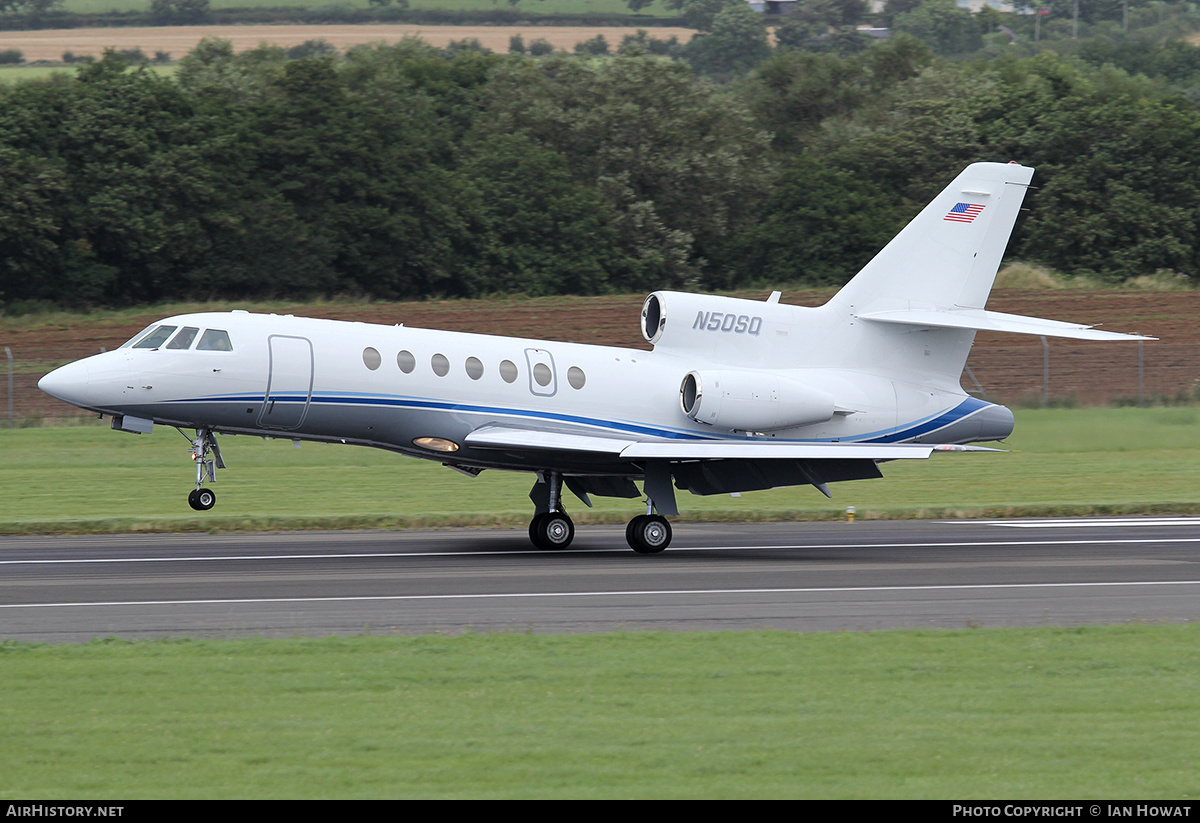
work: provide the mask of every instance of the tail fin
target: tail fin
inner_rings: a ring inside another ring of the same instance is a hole
[[[965,169],[838,293],[832,303],[857,313],[917,309],[984,308],[1034,169],[1016,164],[976,163]]]
[[[980,163],[969,166],[822,308],[836,317],[841,329],[824,339],[826,352],[836,352],[838,366],[876,370],[914,384],[956,389],[976,332],[981,330],[1093,340],[1144,340],[1152,338],[1099,330],[1084,325],[992,312],[984,308],[1034,169],[1014,164]]]

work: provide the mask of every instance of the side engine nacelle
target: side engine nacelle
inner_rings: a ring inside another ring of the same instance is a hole
[[[835,414],[835,400],[824,392],[807,386],[796,380],[767,373],[718,370],[690,371],[683,379],[680,389],[680,402],[683,413],[694,421],[733,431],[770,431],[829,421]]]

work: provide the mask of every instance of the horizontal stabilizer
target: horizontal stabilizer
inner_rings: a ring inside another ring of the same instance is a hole
[[[1102,331],[1089,326],[978,309],[931,310],[899,310],[860,314],[858,318],[877,322],[936,328],[946,328],[1046,336],[1094,341],[1114,341],[1154,340],[1158,338],[1132,334]]]

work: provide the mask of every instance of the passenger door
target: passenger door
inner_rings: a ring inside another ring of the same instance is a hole
[[[257,423],[264,428],[289,430],[298,428],[304,420],[311,401],[314,366],[314,356],[311,341],[303,337],[280,335],[272,335],[268,337],[269,349],[269,372],[264,402]]]

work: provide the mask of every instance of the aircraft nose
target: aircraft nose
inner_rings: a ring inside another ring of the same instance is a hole
[[[38,382],[39,389],[55,398],[77,406],[86,405],[88,400],[89,378],[88,365],[83,361],[78,361],[58,368],[42,377]]]

